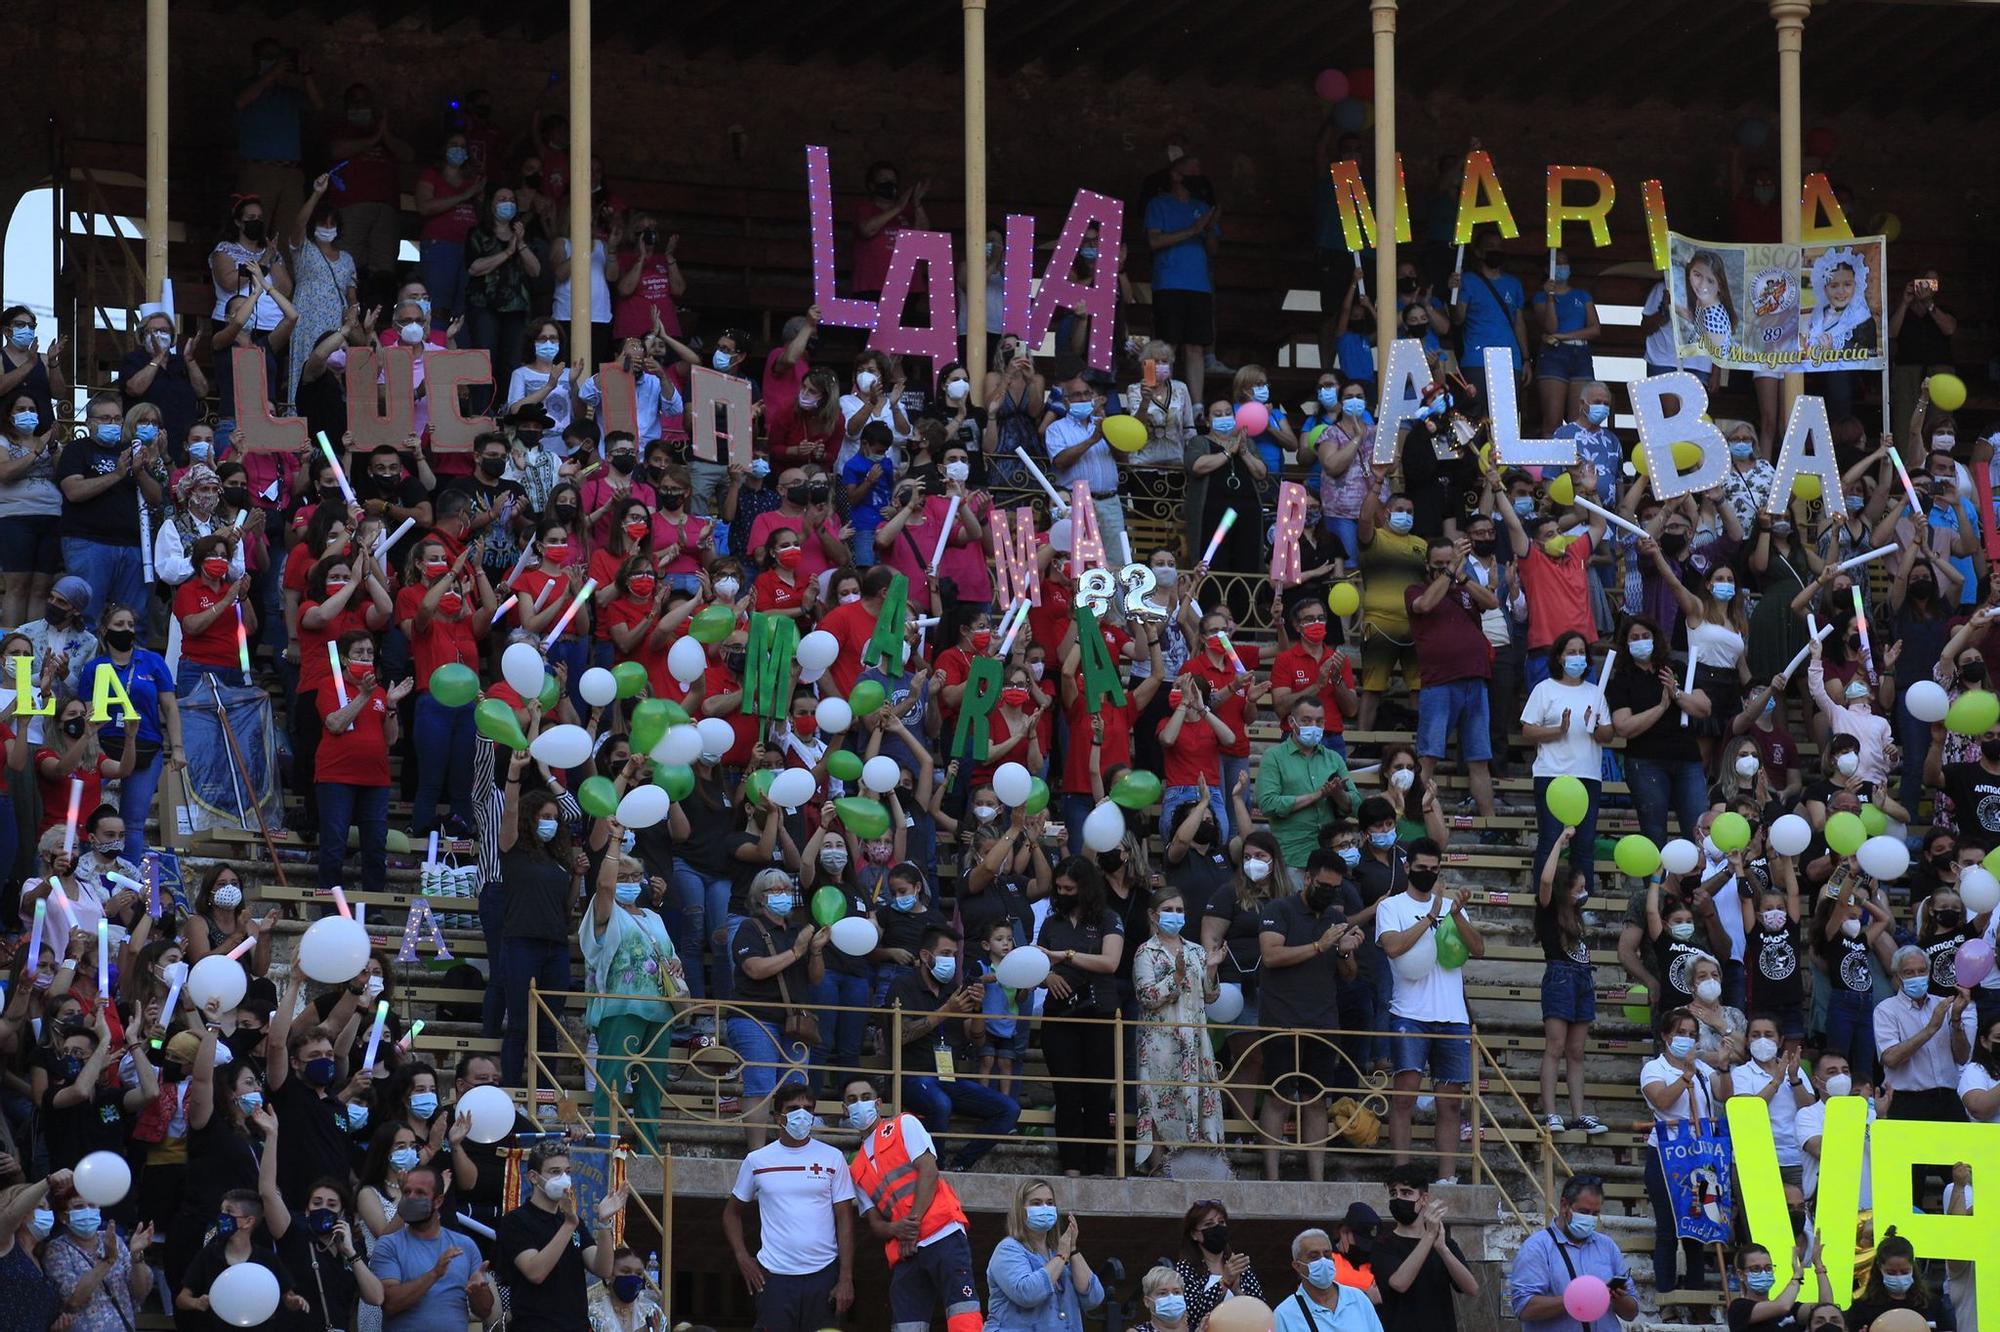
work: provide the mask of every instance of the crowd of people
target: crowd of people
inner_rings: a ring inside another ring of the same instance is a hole
[[[350,84],[324,153],[300,137],[321,95],[297,54],[265,40],[235,105],[246,180],[210,257],[210,318],[149,306],[114,383],[71,388],[63,338],[18,304],[0,315],[0,677],[24,685],[1,704],[0,862],[13,967],[0,1026],[0,1273],[0,1328],[116,1328],[156,1291],[183,1328],[218,1326],[206,1290],[228,1266],[267,1265],[301,1326],[443,1327],[507,1307],[516,1326],[634,1330],[660,1311],[646,1256],[592,1238],[562,1141],[521,1142],[523,1196],[505,1197],[502,1149],[468,1140],[454,1101],[475,1086],[524,1085],[534,989],[590,992],[595,1128],[648,1135],[664,1125],[659,1058],[723,1044],[742,1060],[741,1093],[717,1107],[753,1128],[724,1228],[768,1327],[812,1329],[851,1300],[854,1215],[886,1243],[899,1324],[980,1317],[967,1223],[944,1181],[1012,1134],[1045,1066],[1060,1176],[1169,1171],[1182,1155],[1262,1147],[1264,1175],[1325,1178],[1337,1096],[1387,1087],[1393,1226],[1362,1207],[1292,1243],[1299,1295],[1275,1306],[1283,1328],[1433,1326],[1474,1283],[1429,1191],[1457,1182],[1474,1071],[1465,973],[1502,919],[1441,872],[1454,839],[1515,844],[1508,816],[1530,815],[1544,1043],[1539,1112],[1549,1134],[1609,1132],[1584,1097],[1601,899],[1626,898],[1617,955],[1658,1038],[1638,1088],[1656,1121],[1711,1118],[1731,1095],[1768,1100],[1787,1186],[1810,1205],[1826,1098],[1859,1093],[1894,1118],[2000,1121],[2000,971],[1961,985],[1953,954],[1996,928],[1961,892],[2000,842],[2000,728],[1964,735],[1910,714],[1911,684],[1983,690],[2000,607],[1992,446],[1917,389],[1903,439],[1837,418],[1845,502],[1772,504],[1775,410],[1718,420],[1730,463],[1719,485],[1667,498],[1633,468],[1587,351],[1603,327],[1562,254],[1530,300],[1496,235],[1478,234],[1447,302],[1415,261],[1400,270],[1398,326],[1432,356],[1431,410],[1375,463],[1373,305],[1345,291],[1338,354],[1313,381],[1215,360],[1216,192],[1193,153],[1179,153],[1141,201],[1153,282],[1150,338],[1121,329],[1113,373],[1084,366],[1088,319],[1065,314],[1050,358],[1022,330],[992,328],[986,378],[823,338],[818,307],[791,316],[773,343],[699,325],[670,222],[569,160],[559,115],[508,145],[486,95],[469,97],[414,178],[420,262],[397,264],[401,195],[416,156],[369,85]],[[487,969],[481,1029],[502,1046],[443,1070],[398,1042],[367,1063],[368,1015],[400,986],[392,954],[310,994],[248,869],[220,861],[159,897],[156,793],[188,764],[183,709],[252,686],[271,693],[292,829],[314,845],[321,888],[387,889],[392,791],[472,874]],[[433,351],[483,348],[495,378],[459,405],[495,419],[469,453],[434,450],[422,392],[407,441],[360,450],[347,427],[346,360],[370,345]],[[984,1315],[1000,1328],[1067,1327],[1105,1297],[1055,1179],[1026,1181],[986,1269]],[[1626,1277],[1616,1245],[1593,1231],[1602,1188],[1578,1179],[1516,1262],[1509,1298],[1535,1332],[1566,1328],[1558,1270]],[[1182,1255],[1143,1278],[1151,1327],[1195,1329],[1224,1296],[1263,1290],[1210,1204],[1189,1212]],[[1505,348],[1576,466],[1525,470],[1483,461],[1484,352]],[[1152,598],[1087,619],[1074,516],[1041,502],[1033,474],[1090,486],[1105,548],[1149,567]],[[879,292],[898,230],[924,226],[926,182],[875,162],[852,218],[852,289]],[[693,365],[746,378],[758,406],[748,465],[694,456],[685,395]],[[1626,806],[1655,847],[1675,832],[1702,851],[1693,870],[1601,880],[1598,825],[1604,806]],[[832,638],[831,664],[781,681],[779,717],[750,713],[758,616]],[[329,442],[290,455],[241,447],[231,352],[261,351],[270,406]],[[1900,1303],[1970,1326],[1968,1285],[1900,1271],[1892,1234],[1848,1323]],[[996,513],[1038,504],[1025,615],[996,599]],[[1840,815],[1869,817],[1918,848],[1907,875],[1880,880],[1830,841]],[[1950,360],[1935,273],[1912,280],[1890,329],[1925,366]],[[1682,1253],[1665,1178],[1649,1151],[1656,1286],[1703,1282],[1701,1253]],[[1297,584],[1265,580],[1279,477],[1308,487]],[[1172,477],[1185,523],[1148,541],[1120,499],[1148,467]],[[677,764],[634,742],[642,696],[682,708],[702,743]],[[239,956],[250,984],[233,1009],[199,1008],[181,981],[213,955]],[[85,1203],[72,1172],[96,1150],[125,1156],[138,1182],[115,1208]],[[984,746],[952,744],[982,658],[1000,660]],[[816,1139],[815,1098],[840,1097],[864,1147],[851,1164]],[[632,828],[585,795],[669,788],[666,817]],[[636,383],[637,428],[606,427],[604,365]],[[529,751],[554,726],[582,727],[589,755],[562,767]],[[566,197],[591,190],[589,266],[575,271]],[[527,643],[554,683],[517,690],[500,659]],[[1032,945],[1050,960],[1043,982],[1003,984],[1008,956]],[[607,702],[586,677],[628,662],[645,682]],[[1675,364],[1658,299],[1644,324],[1649,365]],[[592,345],[570,345],[575,275],[588,278]],[[1046,784],[1038,799],[1001,798],[1010,764]],[[897,773],[886,788],[835,771],[882,757]],[[1108,1082],[1122,1015],[1130,1105]],[[1112,1161],[1115,1113],[1132,1115],[1131,1162]],[[1775,850],[1773,823],[1797,815],[1808,845]],[[813,794],[781,805],[770,784],[796,769]],[[1134,774],[1159,777],[1159,800],[1119,803]],[[435,687],[451,667],[477,675],[477,698]],[[1581,784],[1578,818],[1552,808],[1556,782]],[[860,918],[875,942],[837,948],[840,922]],[[1727,850],[1710,834],[1725,815],[1751,830]],[[94,706],[107,671],[130,710]],[[765,1216],[757,1255],[742,1237],[749,1206]],[[836,727],[823,705],[873,692]],[[870,1080],[900,1039],[894,1088]],[[1085,837],[1112,806],[1116,837]]]

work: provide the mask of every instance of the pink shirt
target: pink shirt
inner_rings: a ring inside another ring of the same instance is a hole
[[[853,287],[856,292],[880,292],[885,282],[896,238],[902,227],[915,225],[913,208],[906,208],[872,237],[861,235],[860,224],[883,211],[884,203],[871,197],[857,202],[852,216],[856,227],[853,252]],[[925,291],[921,271],[912,286],[912,292]]]
[[[959,601],[984,602],[992,598],[992,577],[987,561],[987,544],[983,541],[969,541],[955,525],[939,564],[939,575],[954,580]],[[925,508],[933,548],[950,502],[949,496],[935,495],[926,498]],[[961,505],[962,510],[968,505],[983,527],[987,525],[991,504],[990,495],[969,491]],[[924,549],[925,560],[929,559],[931,549]]]
[[[778,508],[758,515],[752,524],[749,540],[749,550],[761,551],[773,531],[782,529],[800,532],[802,539],[802,557],[796,572],[802,578],[815,577],[835,566],[826,556],[820,542],[807,536],[803,514],[788,517]],[[839,521],[835,515],[825,520],[821,529],[828,538],[838,541]]]
[[[601,546],[609,542],[616,506],[612,502],[616,494],[601,470],[582,482],[580,494],[583,512],[586,516],[607,505],[611,506],[592,526],[590,533],[592,543]],[[642,481],[632,481],[627,498],[639,500],[650,510],[658,511],[657,495],[650,483]]]
[[[612,331],[615,338],[642,337],[651,331],[653,309],[659,310],[662,326],[669,335],[679,337],[682,329],[671,291],[668,260],[664,253],[657,250],[643,264],[636,289],[628,296],[617,296]],[[619,249],[617,259],[621,274],[640,262],[638,248]]]
[[[653,549],[661,551],[678,544],[682,550],[659,571],[668,574],[695,574],[701,567],[697,554],[711,541],[715,525],[711,520],[690,515],[674,521],[663,513],[655,513],[652,522]]]

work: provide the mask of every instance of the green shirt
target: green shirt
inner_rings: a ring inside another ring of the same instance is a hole
[[[1256,789],[1257,804],[1266,816],[1289,866],[1299,870],[1319,844],[1319,829],[1343,817],[1350,817],[1360,804],[1356,788],[1343,757],[1336,751],[1323,745],[1307,750],[1291,738],[1266,750],[1259,761]],[[1330,778],[1339,777],[1345,793],[1346,811],[1344,815],[1328,800],[1318,800],[1293,812],[1292,805],[1302,795],[1318,791]]]

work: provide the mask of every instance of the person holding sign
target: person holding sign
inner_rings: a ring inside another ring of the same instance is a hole
[[[1568,251],[1558,248],[1550,254],[1549,277],[1531,300],[1537,316],[1539,346],[1536,368],[1544,429],[1551,429],[1579,414],[1583,386],[1593,381],[1591,345],[1603,332],[1591,293],[1570,285],[1571,266]]]
[[[1492,226],[1480,226],[1471,241],[1469,275],[1453,272],[1449,284],[1454,294],[1451,315],[1460,332],[1463,373],[1480,403],[1486,402],[1486,350],[1493,347],[1505,352],[1520,385],[1525,386],[1531,378],[1524,351],[1529,344],[1524,314],[1526,295],[1519,280],[1505,272],[1506,258],[1499,235]]]

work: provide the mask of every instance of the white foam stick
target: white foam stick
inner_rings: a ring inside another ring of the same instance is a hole
[[[1123,558],[1123,567],[1129,567],[1134,563],[1129,534],[1125,529],[1121,528],[1119,532]]]
[[[1690,692],[1694,689],[1695,675],[1699,657],[1698,649],[1691,648],[1689,653],[1684,693]],[[1690,717],[1683,707],[1681,712],[1680,723],[1682,727],[1690,726]]]
[[[1637,524],[1619,514],[1613,512],[1579,495],[1575,500],[1576,506],[1601,516],[1605,521],[1626,531],[1636,538],[1647,538],[1650,534]]]
[[[1609,649],[1606,653],[1602,666],[1598,683],[1601,698],[1605,691],[1617,657],[1616,649]],[[1593,729],[1594,707],[1586,707],[1583,716],[1584,729],[1587,732]]]
[[[1381,763],[1349,769],[1349,776],[1354,777],[1373,774],[1380,771]]]
[[[1462,278],[1465,244],[1457,244],[1454,271],[1454,275]],[[1453,288],[1451,304],[1455,307],[1459,304],[1462,291],[1462,285]]]
[[[457,1227],[491,1240],[498,1238],[493,1229],[461,1213],[455,1213],[452,1217],[453,1224]]]
[[[949,500],[943,523],[931,558],[928,565],[928,573],[935,575],[951,534],[954,529],[961,504],[961,496],[953,495]]]
[[[1819,628],[1815,616],[1812,612],[1808,612],[1806,617],[1808,623],[1809,635],[1815,638],[1819,637]]]
[[[350,700],[346,688],[343,669],[339,654],[337,642],[329,640],[327,644],[333,682],[339,707],[344,708],[348,706]]]
[[[509,573],[503,581],[503,586],[511,589],[521,573],[525,570],[530,560],[534,557],[537,546],[537,539],[531,538],[526,544]]]
[[[415,526],[415,518],[406,518],[395,531],[378,538],[375,549],[377,560],[386,560],[388,551]]]
[[[1360,253],[1353,251],[1354,277],[1357,293],[1365,299],[1367,294]]]
[[[161,1010],[161,1025],[171,1031],[173,1027],[173,1021],[186,976],[186,967],[179,964],[175,964],[178,969],[173,976],[167,996]]]
[[[153,557],[153,533],[150,512],[142,496],[138,504],[138,515],[140,527],[140,545],[142,556],[142,572],[145,583],[151,585],[155,579],[155,573]]]
[[[1845,571],[1868,563],[1896,552],[1901,547],[1893,544],[1874,549],[1841,562],[1836,568],[1840,571]]]
[[[1009,619],[1003,639],[996,655],[1004,659],[1009,652],[1021,627],[1025,622],[1029,602],[1021,597],[1009,611]]]
[[[1067,513],[1070,507],[1067,500],[1058,492],[1025,449],[1020,449],[1015,454],[1050,498],[1052,509],[1052,516],[1059,517]]]
[[[1799,650],[1780,674],[1788,681],[1810,654],[1810,646]],[[1833,632],[1834,626],[1830,625],[1812,630],[1812,637],[1815,642],[1822,641]]]

